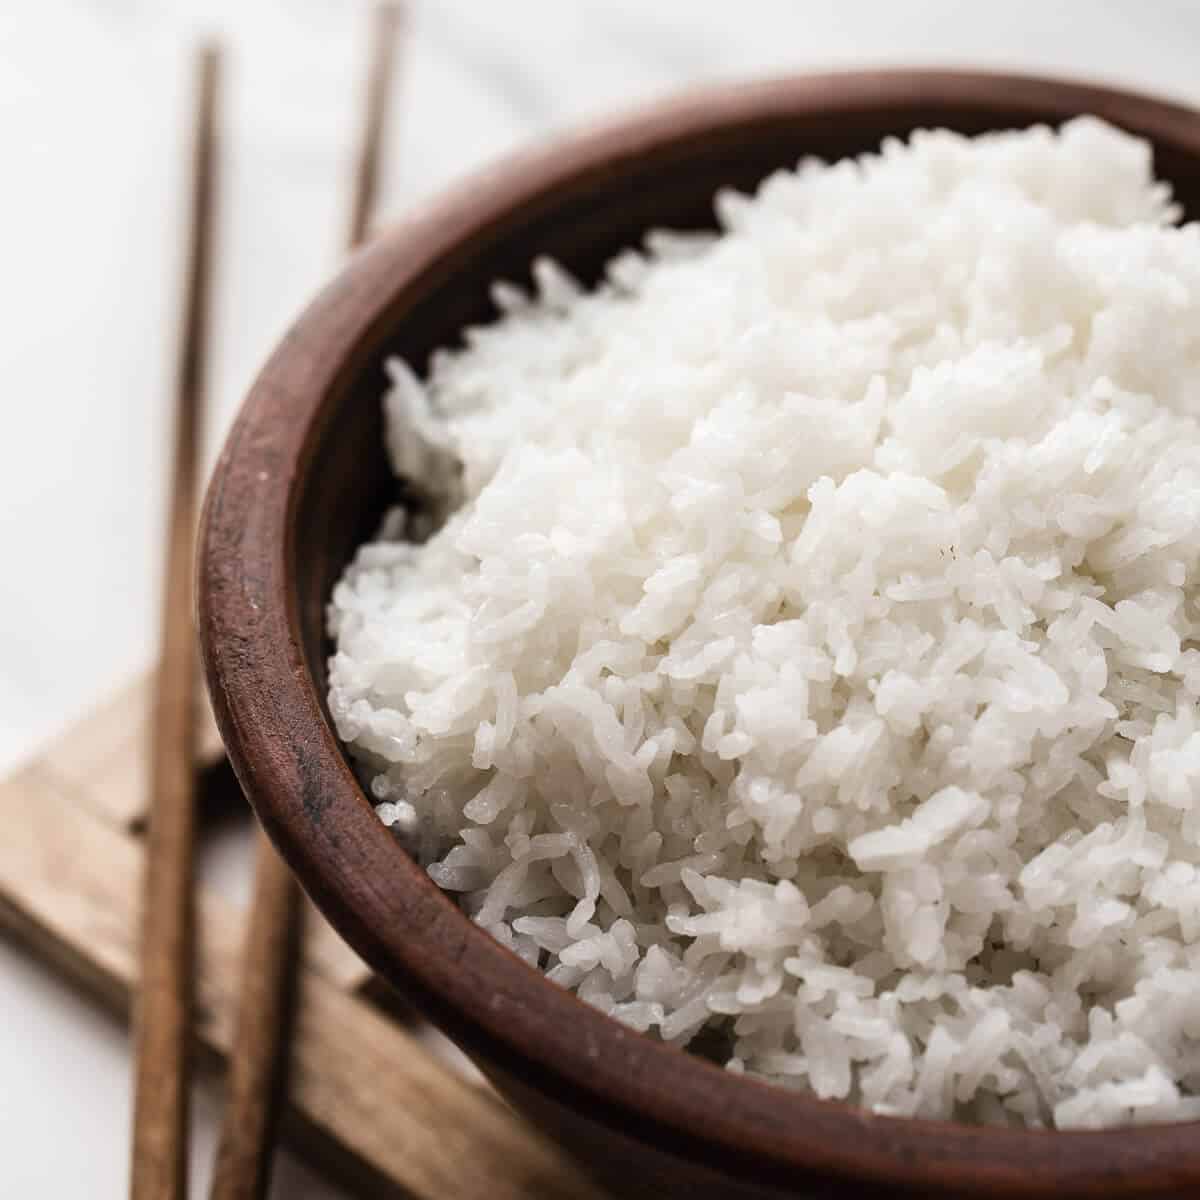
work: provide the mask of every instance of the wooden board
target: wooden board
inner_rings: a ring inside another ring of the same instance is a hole
[[[595,1197],[597,1193],[557,1148],[518,1118],[476,1076],[456,1069],[437,1037],[405,1024],[372,1000],[365,986],[367,973],[324,922],[308,921],[291,1062],[290,1104],[284,1135],[302,1154],[353,1182],[362,1195],[400,1195],[440,1200]],[[89,781],[81,763],[111,764],[90,782],[109,789],[121,775],[104,752],[103,731],[122,737],[118,711],[135,711],[142,698],[130,690],[63,737],[59,745],[0,785],[0,817],[7,832],[0,842],[0,926],[120,1012],[127,1013],[136,984],[142,839],[126,805],[88,795]],[[222,1056],[231,1044],[244,916],[220,896],[200,890],[197,1037],[208,1051]]]
[[[76,799],[109,822],[121,828],[140,829],[145,825],[149,805],[147,744],[150,736],[151,675],[138,676],[98,706],[45,751],[39,760],[53,768],[55,775],[75,786]],[[212,765],[222,757],[222,746],[206,695],[196,695],[197,727],[197,762],[202,767]]]
[[[145,830],[149,803],[148,748],[153,677],[148,672],[125,685],[49,745],[36,760],[40,768],[64,786],[75,803],[95,814],[102,822],[118,830],[140,833]],[[371,972],[311,905],[306,904],[305,937],[326,975],[345,989],[370,989]],[[197,695],[197,770],[212,772],[223,760],[223,747],[203,688]]]

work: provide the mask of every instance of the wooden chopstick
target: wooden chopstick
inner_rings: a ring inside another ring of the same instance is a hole
[[[199,448],[204,382],[216,183],[217,100],[220,57],[216,45],[205,45],[196,54],[197,93],[192,146],[191,204],[182,335],[178,368],[174,440],[160,652],[152,717],[151,776],[152,799],[143,898],[140,987],[135,1007],[136,1065],[130,1196],[135,1200],[159,1200],[186,1196],[190,1030],[194,929],[193,898],[195,690],[196,659],[191,598]]]
[[[255,870],[252,906],[241,959],[236,1028],[229,1058],[226,1099],[210,1194],[213,1200],[247,1200],[265,1195],[269,1181],[272,1147],[286,1087],[287,1053],[297,980],[296,966],[301,918],[298,889],[285,865],[260,827],[255,833]]]
[[[363,101],[363,112],[353,188],[350,220],[347,235],[347,249],[356,248],[367,236],[376,205],[380,162],[380,149],[384,136],[389,96],[394,75],[396,46],[404,18],[403,4],[389,1],[374,5],[370,41],[370,61]]]
[[[301,908],[298,887],[261,828],[256,831],[255,888],[242,963],[237,1025],[230,1059],[226,1102],[211,1191],[212,1200],[255,1200],[266,1195],[276,1125],[286,1087],[287,1047],[295,997]],[[366,238],[376,199],[387,106],[394,70],[396,40],[402,17],[399,3],[377,4],[372,19],[370,65],[364,97],[363,123],[356,162],[348,243],[351,249]]]

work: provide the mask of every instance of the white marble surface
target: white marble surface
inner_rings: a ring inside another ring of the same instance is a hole
[[[5,147],[0,229],[0,362],[5,420],[0,444],[0,771],[5,771],[149,658],[155,638],[182,182],[179,140],[186,123],[188,40],[199,30],[222,32],[233,48],[229,85],[210,455],[265,349],[337,261],[364,31],[363,5],[327,0],[40,0],[0,11],[0,143]],[[1191,0],[1016,0],[986,5],[954,0],[739,0],[731,5],[688,0],[418,0],[396,91],[382,208],[393,214],[478,162],[582,119],[697,81],[864,62],[986,64],[1068,72],[1133,83],[1200,103],[1200,5]],[[0,940],[0,1191],[25,1197],[118,1196],[125,1190],[130,1089],[127,1037],[44,971]],[[204,1092],[198,1102],[193,1183],[202,1195],[214,1136],[215,1098]],[[307,1200],[340,1195],[284,1157],[273,1194]]]

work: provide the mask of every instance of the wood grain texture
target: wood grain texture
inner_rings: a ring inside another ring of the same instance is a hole
[[[142,965],[135,1023],[135,1063],[131,1182],[132,1200],[170,1200],[187,1195],[189,1064],[193,943],[193,897],[196,655],[192,608],[192,585],[199,460],[216,186],[217,95],[220,59],[216,46],[208,45],[196,54],[196,106],[192,153],[192,190],[182,336],[177,387],[160,652],[155,684],[150,747],[150,786],[149,845],[144,870],[145,901],[142,912]]]
[[[360,1195],[445,1200],[520,1200],[533,1196],[562,1200],[594,1200],[596,1195],[555,1148],[529,1128],[489,1092],[449,1071],[421,1042],[357,994],[344,992],[306,955],[294,1039],[290,1099],[283,1126],[284,1137],[298,1152],[354,1186]],[[0,819],[8,832],[0,842],[0,929],[14,935],[120,1013],[128,1013],[138,974],[139,876],[144,855],[143,840],[98,818],[78,790],[43,762],[34,762],[0,785]],[[198,895],[196,1038],[205,1049],[224,1058],[231,1051],[245,915],[203,888]]]
[[[120,735],[125,726],[141,720],[149,708],[153,677],[144,677],[120,689],[112,698],[96,706],[91,713],[64,729],[51,744],[12,773],[8,783],[1,781],[6,797],[11,795],[15,805],[18,780],[36,780],[39,786],[69,799],[77,808],[113,830],[131,834],[145,833],[136,823],[131,827],[115,816],[128,809],[120,797],[111,793],[121,784],[117,773],[103,770],[90,774],[79,770],[79,746],[101,747],[107,733]],[[374,975],[313,906],[306,902],[301,922],[302,940],[301,953],[308,967],[344,992],[367,992]],[[217,760],[204,763],[198,777],[197,816],[203,827],[207,809],[226,811],[231,804],[245,804],[237,781],[223,775]],[[143,840],[136,836],[126,840],[141,851]],[[28,796],[27,805],[35,802],[36,787]]]
[[[145,749],[153,690],[153,675],[135,678],[59,734],[43,751],[15,771],[14,777],[33,770],[70,795],[78,806],[115,830],[144,833],[144,803],[149,791]],[[371,970],[307,899],[301,896],[303,955],[313,968],[343,991],[378,992]],[[218,775],[224,752],[205,696],[198,732],[197,765],[199,788],[197,819],[202,826],[214,814],[205,810],[205,789],[210,783],[224,794]],[[236,795],[220,794],[214,807],[224,812],[230,803],[245,804],[239,788]]]
[[[287,1042],[291,1029],[297,981],[296,972],[300,909],[295,881],[261,829],[255,831],[255,877],[253,897],[241,960],[236,1032],[228,1065],[225,1104],[211,1190],[212,1200],[251,1200],[266,1194],[270,1171],[270,1154],[286,1082]]]
[[[536,254],[553,256],[586,281],[596,279],[606,259],[653,227],[710,227],[712,194],[721,186],[749,187],[771,170],[811,153],[837,159],[928,124],[970,133],[1097,113],[1152,141],[1158,167],[1190,214],[1200,214],[1200,115],[1179,106],[1114,90],[1046,80],[963,72],[871,71],[773,81],[697,94],[515,160],[470,180],[361,251],[295,324],[259,378],[229,438],[207,497],[200,565],[201,639],[215,712],[235,769],[263,822],[315,900],[364,957],[465,1048],[512,1097],[627,1195],[741,1197],[950,1195],[1139,1197],[1200,1194],[1200,1123],[1066,1134],[888,1118],[734,1075],[623,1028],[551,984],[472,924],[388,836],[354,777],[326,713],[324,608],[332,583],[397,493],[385,462],[379,402],[385,356],[399,353],[419,368],[466,325],[491,317],[488,287],[497,277],[523,281]]]
[[[259,1200],[268,1190],[275,1128],[287,1080],[288,1047],[296,988],[296,953],[301,897],[299,887],[261,829],[256,831],[256,865],[251,915],[243,961],[237,1031],[229,1068],[228,1085],[211,1192],[212,1200]],[[377,3],[372,12],[369,61],[364,92],[361,138],[353,181],[348,247],[352,251],[367,237],[373,216],[402,9],[396,2]]]
[[[150,742],[153,681],[153,674],[133,678],[112,695],[99,703],[73,727],[73,738],[58,738],[44,754],[52,759],[58,775],[83,786],[79,791],[87,803],[96,805],[97,815],[121,828],[140,829],[145,825],[150,803],[149,761],[146,749]],[[224,753],[204,688],[197,685],[194,712],[196,769],[203,770],[218,762]]]

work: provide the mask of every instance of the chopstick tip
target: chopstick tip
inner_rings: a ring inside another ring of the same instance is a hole
[[[404,0],[378,0],[375,6],[375,20],[382,29],[388,32],[395,32],[408,15],[408,7]]]
[[[216,75],[220,67],[224,52],[224,42],[217,34],[205,34],[198,42],[195,49],[195,56],[199,70],[203,78],[211,81]]]

